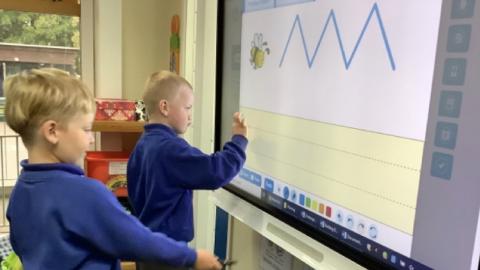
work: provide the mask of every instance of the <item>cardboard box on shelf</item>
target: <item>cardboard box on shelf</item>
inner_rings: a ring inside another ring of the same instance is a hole
[[[120,99],[96,99],[96,103],[97,107],[96,113],[95,120],[106,121],[110,120],[127,121],[135,121],[135,101]]]

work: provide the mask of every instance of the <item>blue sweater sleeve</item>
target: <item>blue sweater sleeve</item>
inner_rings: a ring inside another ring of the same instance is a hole
[[[231,140],[225,144],[222,150],[209,155],[205,154],[198,149],[189,145],[187,142],[182,139],[171,145],[172,149],[167,149],[165,161],[163,165],[167,168],[168,176],[172,178],[181,188],[190,189],[216,189],[225,185],[233,179],[239,172],[243,166],[246,158],[245,150],[248,142],[244,136],[238,135],[234,135]]]
[[[188,247],[185,243],[172,240],[162,233],[155,233],[144,226],[134,217],[126,213],[111,192],[99,183],[94,183],[98,186],[93,189],[80,192],[81,196],[77,202],[75,198],[65,203],[65,211],[69,211],[69,213],[63,213],[65,217],[64,222],[67,230],[87,242],[100,251],[113,257],[126,260],[153,261],[166,263],[175,266],[192,266],[196,260],[196,252]]]

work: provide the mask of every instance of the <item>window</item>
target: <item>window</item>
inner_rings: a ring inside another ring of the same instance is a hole
[[[77,76],[81,77],[80,19],[80,11],[79,0],[63,0],[50,2],[33,0],[18,1],[12,0],[5,0],[0,5],[0,191],[1,195],[0,204],[0,231],[7,230],[8,224],[5,215],[9,196],[19,174],[19,161],[27,158],[27,152],[19,136],[9,129],[4,120],[4,107],[5,101],[3,87],[3,82],[6,77],[27,69],[46,67],[55,67],[66,71]]]
[[[15,11],[0,10],[0,55],[1,71],[0,78],[2,81],[8,76],[27,69],[46,67],[55,67],[80,76],[81,71],[80,54],[80,38],[79,17],[62,15]],[[0,96],[3,96],[3,89],[0,89]]]

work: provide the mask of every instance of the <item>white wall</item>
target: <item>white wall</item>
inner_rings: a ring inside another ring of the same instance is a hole
[[[94,0],[95,66],[95,91],[97,97],[106,98],[116,98],[137,99],[141,98],[144,83],[148,75],[157,70],[169,68],[169,53],[170,19],[175,14],[179,13],[182,27],[184,18],[183,14],[185,1],[173,0],[137,0],[133,1],[125,0]]]
[[[195,98],[193,120],[193,126],[190,131],[186,136],[194,146],[199,147],[204,153],[213,153],[215,105],[216,34],[217,20],[217,0],[190,0],[187,5],[188,23],[187,21],[186,44],[186,72],[185,76],[193,83]],[[194,205],[196,236],[194,245],[198,248],[204,248],[213,249],[214,243],[215,211],[215,207],[209,199],[209,195],[212,191],[196,191],[194,199]]]
[[[184,26],[185,17],[183,15],[184,5],[184,1],[172,0],[137,0],[135,1],[123,1],[122,12],[123,10],[122,23],[123,35],[122,39],[123,73],[123,97],[129,99],[140,99],[142,95],[144,83],[148,75],[155,71],[162,69],[169,69],[169,49],[170,27],[171,17],[176,14],[180,15],[181,27]]]
[[[140,99],[142,95],[144,83],[148,75],[157,70],[169,68],[169,51],[170,19],[174,14],[178,14],[182,17],[183,6],[185,1],[171,0],[138,0],[134,1],[126,0],[122,1],[116,0],[92,0],[94,9],[94,71],[94,85],[96,97],[103,98],[124,98],[133,100]],[[96,149],[115,151],[121,150],[122,139],[116,134],[104,133],[96,137]]]
[[[122,5],[123,1],[113,0],[94,0],[94,47],[95,93],[97,97],[104,98],[122,98],[122,87],[123,83],[122,76]]]
[[[188,141],[206,153],[213,152],[215,84],[216,10],[217,0],[138,0],[134,1],[102,0],[95,0],[95,90],[97,97],[137,99],[141,98],[143,87],[147,76],[156,70],[169,68],[169,53],[170,19],[175,14],[180,15],[181,75],[191,82],[194,89],[195,97],[193,124],[185,136]],[[214,240],[215,208],[208,198],[209,192],[196,192],[194,199],[196,235],[192,245],[198,248],[213,249]],[[122,143],[116,135],[102,135],[102,149],[115,150]]]

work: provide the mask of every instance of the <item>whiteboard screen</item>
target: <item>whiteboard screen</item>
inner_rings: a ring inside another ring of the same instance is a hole
[[[452,172],[445,171],[449,165],[447,157],[433,154],[425,149],[431,139],[441,148],[453,149],[451,138],[457,131],[452,123],[435,124],[430,116],[432,110],[438,115],[437,99],[447,99],[445,107],[455,110],[462,95],[448,88],[434,90],[434,79],[442,17],[442,1],[436,0],[376,0],[307,0],[273,1],[248,0],[244,1],[224,1],[222,66],[222,141],[228,140],[231,112],[238,108],[248,120],[250,134],[246,165],[231,186],[258,199],[257,203],[274,209],[289,219],[294,219],[320,235],[354,249],[364,256],[385,266],[400,269],[429,269],[437,266],[435,261],[429,261],[414,240],[426,226],[427,215],[418,216],[417,209],[423,197],[421,186],[426,160],[434,164],[427,177],[450,180]],[[455,58],[447,71],[440,71],[442,84],[454,85],[463,68],[462,59]],[[468,26],[457,30],[448,42],[459,48],[468,33]],[[472,9],[468,1],[444,1],[444,13],[453,9]],[[432,135],[428,135],[429,122],[435,125]],[[437,169],[435,159],[440,157]]]

